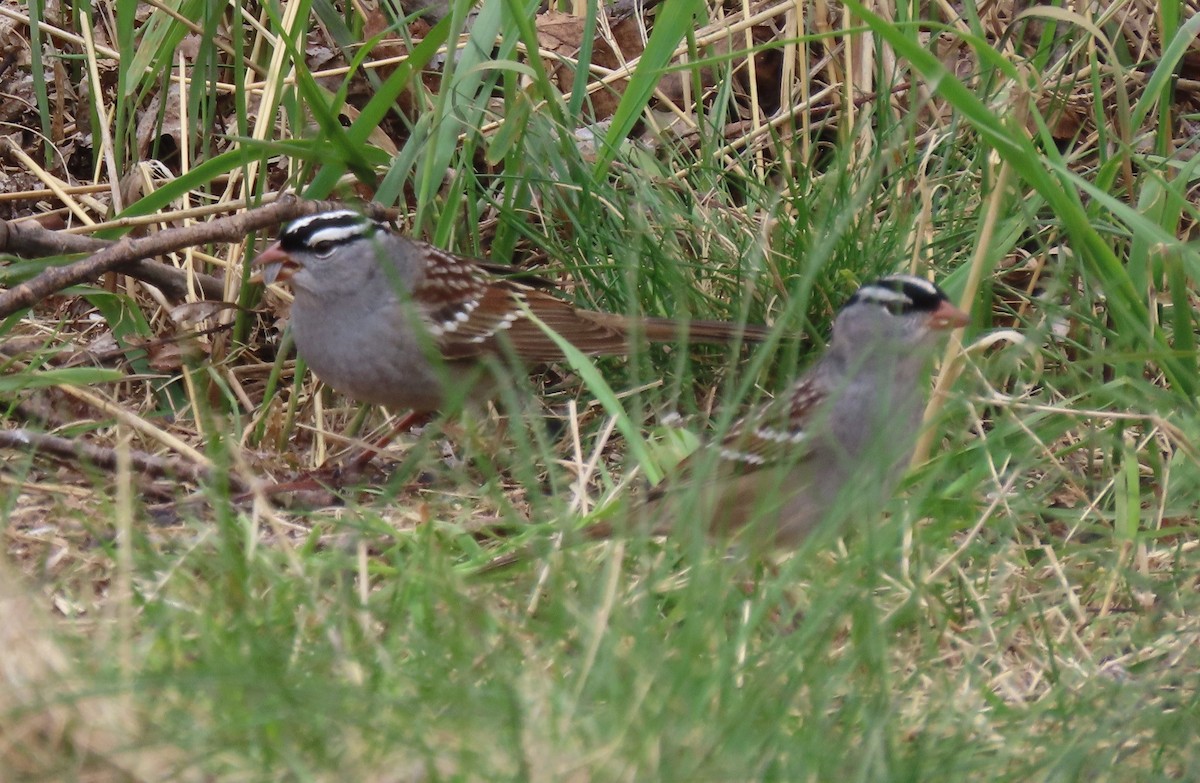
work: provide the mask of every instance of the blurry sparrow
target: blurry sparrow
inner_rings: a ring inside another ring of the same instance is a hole
[[[953,305],[939,287],[921,278],[895,274],[863,285],[838,312],[827,351],[784,394],[745,417],[718,443],[689,457],[683,464],[684,475],[707,456],[717,461],[709,481],[668,480],[644,511],[656,519],[655,532],[665,533],[681,510],[705,515],[715,533],[731,533],[753,524],[750,540],[777,546],[795,546],[827,517],[883,508],[905,470],[920,428],[928,387],[928,368],[940,334],[968,323],[968,315]],[[674,510],[663,514],[659,506],[668,501]]]
[[[705,342],[760,341],[768,335],[766,328],[711,321],[680,322],[663,318],[632,319],[616,314],[580,309],[544,290],[551,284],[536,278],[510,279],[502,275],[509,270],[463,258],[393,232],[386,225],[345,209],[299,218],[283,228],[278,239],[254,261],[265,283],[289,280],[295,292],[290,321],[298,353],[321,380],[359,401],[427,413],[441,408],[450,389],[462,394],[464,385],[473,386],[487,357],[512,357],[530,364],[563,358],[553,339],[527,317],[526,308],[587,356],[625,354],[637,335],[651,341],[691,340]]]

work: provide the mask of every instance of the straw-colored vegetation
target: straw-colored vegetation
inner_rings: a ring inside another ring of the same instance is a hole
[[[0,561],[0,781],[26,780],[1190,780],[1200,778],[1200,579],[1197,575],[1200,415],[1195,309],[1200,17],[1188,2],[861,4],[668,2],[546,10],[502,0],[405,17],[395,1],[254,3],[0,0],[0,252],[0,478],[4,556]],[[757,349],[652,348],[625,360],[539,368],[492,411],[457,415],[396,441],[360,475],[317,469],[388,429],[389,416],[323,390],[287,353],[287,292],[248,285],[246,263],[286,218],[314,208],[308,200],[373,201],[404,229],[449,249],[539,271],[580,303],[611,310],[774,323],[779,339]],[[827,535],[769,568],[689,527],[664,542],[636,535],[585,544],[579,527],[618,519],[677,455],[663,415],[679,410],[702,439],[786,383],[817,349],[838,304],[864,279],[900,269],[934,276],[975,318],[944,358],[919,465],[885,515]],[[516,552],[518,564],[491,572],[486,565]]]

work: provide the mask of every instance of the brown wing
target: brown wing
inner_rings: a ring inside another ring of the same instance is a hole
[[[782,462],[796,463],[808,451],[810,432],[805,428],[811,426],[818,408],[826,398],[826,392],[813,374],[808,374],[793,386],[788,396],[775,399],[756,412],[737,422],[719,444],[720,457],[737,473],[747,473]]]
[[[420,243],[430,262],[412,294],[437,346],[447,358],[458,359],[509,351],[529,363],[562,359],[562,352],[541,326],[528,319],[527,307],[548,327],[588,355],[614,355],[628,351],[630,339],[630,319],[616,314],[581,309],[541,289],[553,287],[541,278],[517,279],[498,277],[496,266],[483,264]],[[768,329],[709,321],[694,321],[684,328],[670,319],[652,318],[639,321],[638,328],[646,339],[653,341],[673,341],[682,337],[703,341],[724,342],[737,336],[750,341],[766,339]]]
[[[578,310],[565,301],[514,281],[489,279],[486,284],[463,287],[464,295],[461,300],[424,308],[435,342],[448,359],[509,352],[527,362],[553,361],[562,358],[562,352],[542,327],[528,319],[528,310],[532,310],[550,329],[566,338],[588,355],[615,354],[625,351],[628,339],[622,318],[591,318],[592,312]]]

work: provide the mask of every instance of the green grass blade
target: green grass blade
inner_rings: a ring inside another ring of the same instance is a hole
[[[607,135],[597,151],[597,158],[592,175],[595,180],[602,180],[623,141],[631,131],[647,105],[677,47],[694,27],[696,20],[704,17],[706,7],[702,0],[667,0],[660,7],[653,30],[626,89],[613,115]]]

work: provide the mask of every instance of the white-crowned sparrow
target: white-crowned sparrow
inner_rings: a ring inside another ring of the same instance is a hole
[[[505,278],[506,268],[476,262],[395,233],[386,225],[346,209],[303,217],[283,227],[278,240],[254,260],[264,282],[290,280],[294,293],[290,319],[298,353],[321,380],[359,401],[427,413],[443,407],[449,388],[476,382],[479,367],[491,355],[535,363],[563,358],[553,339],[527,317],[527,309],[586,355],[626,354],[636,336],[652,341],[692,340],[701,342],[760,341],[768,335],[766,328],[713,321],[682,322],[663,318],[633,319],[610,313],[580,309],[542,289],[553,286],[539,278]]]
[[[725,438],[685,459],[678,477],[661,485],[641,514],[658,533],[668,533],[682,515],[704,515],[715,533],[732,533],[750,525],[749,540],[770,546],[794,546],[827,517],[880,511],[890,497],[909,460],[920,428],[927,390],[929,365],[940,334],[968,323],[968,315],[953,305],[939,287],[919,277],[895,274],[863,285],[837,313],[827,351],[783,394],[737,422]],[[706,458],[715,461],[706,481],[696,480]]]

